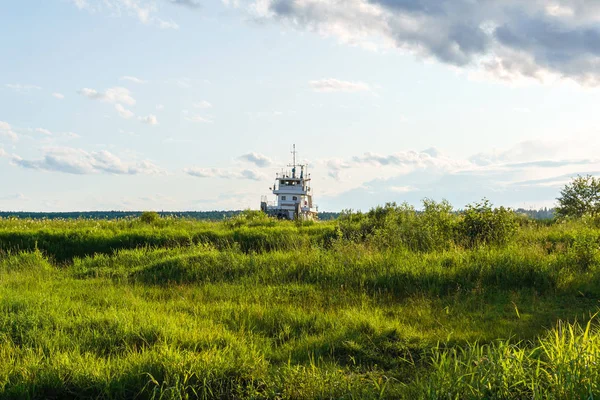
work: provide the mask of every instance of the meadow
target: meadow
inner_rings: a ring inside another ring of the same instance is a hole
[[[377,399],[416,398],[445,399],[494,398],[584,399],[600,397],[600,330],[596,315],[600,305],[600,230],[595,220],[534,221],[485,202],[456,213],[447,203],[425,202],[420,213],[408,206],[387,205],[364,213],[344,212],[336,221],[316,222],[275,221],[253,211],[219,222],[160,217],[150,213],[122,220],[56,220],[0,219],[0,398],[128,398],[151,399],[213,398],[292,399],[337,398]]]

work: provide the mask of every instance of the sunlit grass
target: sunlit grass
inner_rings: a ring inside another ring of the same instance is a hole
[[[54,221],[48,222],[0,221],[0,312],[0,398],[8,398],[436,398],[590,398],[600,396],[598,360],[600,336],[594,315],[599,310],[600,286],[596,228],[572,225],[521,227],[515,238],[505,245],[417,252],[400,246],[387,248],[367,243],[330,239],[336,225],[282,223],[244,226],[173,220],[152,227],[136,221]],[[161,242],[158,238],[176,234],[189,238],[202,229],[214,238],[227,237],[227,242],[215,241]],[[143,245],[112,246],[125,235],[137,236]],[[28,234],[33,244],[22,253],[15,244]],[[52,238],[43,246],[35,242],[49,232]],[[77,249],[80,243],[89,243],[84,252]]]

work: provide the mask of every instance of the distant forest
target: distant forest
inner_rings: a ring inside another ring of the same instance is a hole
[[[0,218],[40,219],[105,219],[103,220],[130,218],[138,218],[142,213],[142,211],[100,211],[78,212],[4,212],[0,211]],[[209,220],[218,221],[233,217],[241,214],[243,210],[227,211],[196,211],[174,212],[157,212],[161,216],[187,218],[199,220]],[[318,215],[320,220],[329,220],[336,219],[340,213],[330,212],[320,212]]]
[[[4,212],[0,211],[0,218],[42,219],[75,219],[79,218],[86,219],[103,219],[108,220],[112,219],[135,218],[139,217],[143,213],[140,211],[101,211],[79,212]],[[158,212],[159,215],[163,216],[188,218],[200,220],[209,220],[218,221],[233,217],[242,213],[242,210],[228,211],[197,211],[175,212]],[[543,220],[552,219],[554,215],[554,209],[545,208],[537,210],[520,209],[515,210],[517,213],[527,215],[530,219]],[[340,214],[339,212],[319,212],[318,216],[320,220],[330,220],[337,219]]]

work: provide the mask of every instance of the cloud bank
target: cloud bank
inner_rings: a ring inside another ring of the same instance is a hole
[[[120,175],[157,174],[162,173],[161,169],[149,161],[126,162],[108,151],[88,152],[81,149],[65,147],[46,148],[42,158],[35,160],[25,160],[15,154],[12,159],[12,163],[22,168],[83,175],[90,174],[106,173]]]
[[[321,35],[337,37],[343,43],[379,48],[394,47],[422,58],[432,58],[452,66],[475,68],[500,79],[512,80],[524,77],[544,80],[550,77],[563,77],[573,79],[584,85],[597,85],[600,81],[600,2],[584,0],[488,0],[482,1],[462,0],[323,0],[255,0],[238,3],[260,21],[275,21],[294,28],[316,32]]]
[[[373,205],[393,201],[417,204],[426,197],[438,200],[446,198],[459,207],[486,197],[499,204],[520,207],[552,206],[562,186],[577,174],[600,175],[600,160],[593,150],[598,145],[597,141],[574,141],[555,142],[544,140],[532,140],[519,143],[507,149],[476,154],[466,159],[452,158],[435,149],[420,151],[408,151],[386,154],[366,153],[346,159],[318,160],[314,170],[320,173],[312,175],[324,189],[319,197],[332,209],[355,208],[367,209]]]

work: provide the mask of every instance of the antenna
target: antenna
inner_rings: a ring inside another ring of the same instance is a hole
[[[294,143],[293,147],[293,151],[291,152],[293,155],[293,164],[291,165],[292,167],[292,178],[295,178],[296,176],[296,157],[297,153],[296,150],[296,146]]]

